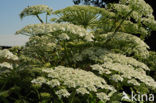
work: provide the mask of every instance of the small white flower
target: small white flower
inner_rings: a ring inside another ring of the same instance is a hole
[[[85,89],[87,88],[80,88],[76,89],[76,92],[79,94],[86,95],[84,94],[89,94],[89,92]]]
[[[101,92],[102,93],[96,93],[97,97],[98,98],[102,101],[109,100],[110,99],[109,96],[108,97],[105,93]]]
[[[20,14],[21,18],[25,17],[26,16],[39,14],[43,13],[47,13],[49,16],[52,12],[52,9],[50,8],[46,5],[33,5],[35,6],[30,6],[24,9]]]
[[[147,58],[149,55],[149,50],[148,52],[149,47],[145,42],[136,36],[126,33],[121,32],[117,32],[117,36],[116,34],[114,38],[112,41],[109,42],[113,45],[120,45],[120,41],[124,42],[123,41],[128,44],[126,48],[126,46],[122,47],[120,47],[121,51],[122,51],[126,54],[130,54],[129,55],[133,54],[133,55],[138,57],[139,56],[143,58]],[[100,35],[101,39],[106,40],[112,35],[113,35],[113,32],[108,32],[110,33]],[[113,49],[115,49],[114,46]],[[118,46],[117,48],[119,48]]]
[[[45,84],[47,80],[43,77],[39,77],[37,78],[32,80],[31,83],[36,84],[42,85],[44,82]]]
[[[123,79],[120,75],[115,74],[111,76],[111,79],[116,82],[121,81],[122,83]]]
[[[3,69],[3,67],[11,69],[13,69],[12,65],[10,63],[4,62],[2,63],[0,63],[0,67],[2,67]]]
[[[90,42],[93,41],[94,41],[93,38],[95,36],[91,35],[86,35],[85,38],[85,40]]]
[[[104,79],[95,75],[94,73],[85,71],[80,69],[66,68],[68,67],[61,66],[57,66],[59,67],[55,67],[55,69],[43,69],[43,72],[47,73],[48,77],[47,81],[46,85],[47,84],[51,87],[53,88],[59,86],[59,87],[63,87],[68,88],[67,90],[73,88],[71,89],[75,88],[76,89],[76,93],[78,94],[82,94],[82,95],[91,93],[95,92],[94,93],[98,91],[98,89],[103,89],[111,91],[114,91],[114,88],[106,83]],[[34,83],[38,83],[39,82],[35,78],[35,81],[31,81]],[[61,98],[61,94],[58,93],[62,93],[61,92],[57,92],[60,96]]]
[[[47,82],[47,84],[51,86],[51,87],[55,87],[60,85],[60,83],[57,79],[53,79],[53,80]]]
[[[5,49],[4,50],[0,50],[0,58],[14,60],[14,61],[18,60],[18,57],[9,51],[10,50]]]
[[[71,38],[65,33],[63,33],[58,36],[60,40],[69,40]]]
[[[92,38],[94,38],[93,34],[89,32],[85,29],[83,27],[67,23],[61,23],[63,24],[59,23],[61,24],[54,23],[56,24],[33,24],[26,26],[20,30],[15,33],[17,34],[21,34],[28,35],[33,36],[31,35],[47,34],[51,33],[51,35],[53,35],[52,33],[58,31],[62,31],[63,34],[58,35],[60,36],[60,39],[67,40],[71,39],[70,38],[70,36],[65,33],[69,32],[73,34],[73,36],[80,37],[84,37],[84,39],[88,41],[92,41]]]
[[[137,83],[139,82],[134,79],[130,79],[132,80],[128,80],[128,83],[135,85],[140,86],[140,83]]]
[[[66,97],[66,98],[70,96],[70,93],[65,89],[61,89],[57,91],[56,90],[56,94],[60,97],[58,98]]]

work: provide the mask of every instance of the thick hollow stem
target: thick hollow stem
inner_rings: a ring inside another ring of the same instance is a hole
[[[71,98],[69,102],[72,103],[73,103],[76,93],[76,90],[74,90],[71,95]]]
[[[42,24],[43,23],[44,23],[42,19],[40,18],[38,14],[36,14],[36,16]]]
[[[48,23],[48,14],[46,14],[46,23]]]
[[[116,34],[120,28],[123,23],[126,19],[133,11],[133,8],[122,20],[119,25],[115,30],[112,36],[107,39],[105,43],[107,44]]]
[[[63,43],[65,51],[65,55],[67,59],[67,65],[71,63],[70,62],[68,52],[65,41],[63,41]]]

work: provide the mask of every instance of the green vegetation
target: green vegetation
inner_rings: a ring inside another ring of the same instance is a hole
[[[137,103],[137,101],[128,100],[122,99],[122,92],[124,91],[129,97],[132,92],[138,94],[147,94],[156,93],[156,76],[149,71],[155,72],[156,66],[156,52],[149,51],[149,46],[142,40],[149,35],[151,31],[156,30],[156,22],[154,19],[152,8],[142,0],[120,0],[120,3],[112,3],[108,4],[107,8],[101,8],[90,6],[72,6],[60,10],[52,11],[52,9],[44,5],[31,6],[24,9],[19,16],[22,18],[28,16],[35,15],[41,23],[39,24],[31,24],[17,31],[16,34],[22,34],[30,37],[25,46],[17,47],[13,47],[8,50],[0,50],[0,103],[118,103],[122,102]],[[48,23],[47,16],[49,15],[56,15],[55,17],[49,20],[53,23]],[[38,15],[44,13],[46,16],[46,20],[45,21]],[[149,101],[140,101],[140,103],[149,103]]]

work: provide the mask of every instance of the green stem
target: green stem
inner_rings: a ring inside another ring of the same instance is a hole
[[[54,99],[54,103],[60,103],[64,103],[62,99],[61,98],[60,99],[58,95],[54,94],[55,95],[57,99]],[[55,94],[55,90],[51,90],[53,94],[54,92]],[[59,101],[60,102],[58,102],[58,101]]]
[[[39,91],[36,89],[33,90],[37,93],[37,96],[40,102],[41,97]]]
[[[107,39],[105,43],[107,44],[116,34],[120,28],[123,23],[126,19],[133,11],[133,8],[122,20],[119,25],[115,30],[113,34],[110,38]]]
[[[111,30],[110,28],[110,32],[111,32],[116,24],[117,20],[115,19],[113,24],[115,25],[112,25]]]
[[[76,90],[74,90],[71,95],[71,99],[70,99],[69,103],[73,103],[74,98],[76,93]]]
[[[48,23],[48,14],[46,14],[46,23]]]
[[[64,42],[65,55],[67,59],[68,64],[67,62],[67,66],[70,62],[67,49],[65,41]]]
[[[1,92],[3,90],[7,83],[7,80],[3,85],[0,90]]]
[[[36,14],[36,16],[42,24],[43,23],[44,23],[42,19],[40,18],[38,14]]]

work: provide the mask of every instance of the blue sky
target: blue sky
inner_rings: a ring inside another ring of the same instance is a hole
[[[29,5],[29,6],[33,5],[44,4],[49,6],[54,9],[52,10],[57,10],[62,8],[66,8],[65,7],[73,5],[73,4],[72,0],[1,0],[0,3],[0,35],[13,35],[16,31],[29,24],[38,23],[39,23],[37,19],[36,18],[31,16],[32,17],[27,17],[22,20],[20,20],[19,15],[22,10]]]

